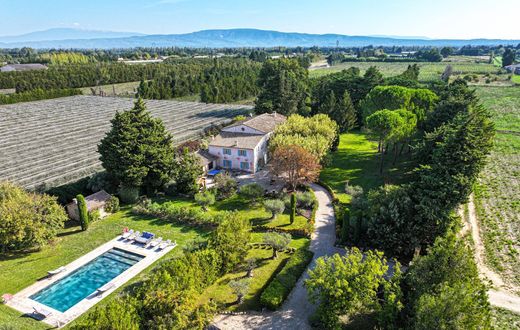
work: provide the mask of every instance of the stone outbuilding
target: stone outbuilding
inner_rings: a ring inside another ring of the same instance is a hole
[[[107,202],[111,199],[112,195],[103,190],[95,193],[91,195],[85,197],[88,213],[95,210],[99,211],[100,218],[103,218],[109,214],[105,210],[105,206]],[[68,214],[71,219],[78,221],[80,220],[79,215],[79,211],[76,198],[73,201],[65,206]]]

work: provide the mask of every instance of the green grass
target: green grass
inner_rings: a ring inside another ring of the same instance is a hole
[[[243,278],[246,274],[246,269],[238,269],[235,271],[227,274],[222,277],[206,290],[202,295],[201,301],[205,302],[212,298],[221,308],[234,311],[255,310],[261,310],[260,300],[260,296],[264,289],[282,268],[290,255],[285,253],[278,253],[278,258],[273,260],[272,258],[272,250],[267,248],[263,249],[259,248],[254,248],[249,250],[247,258],[257,258],[257,267],[254,271],[254,275],[251,282],[248,294],[247,294],[243,303],[239,305],[235,304],[236,298],[228,284],[231,280]],[[302,248],[309,248],[310,240],[306,238],[297,238],[292,240],[289,246],[297,249]],[[252,233],[251,242],[262,242],[264,233]]]
[[[496,330],[500,330],[498,329],[519,330],[520,328],[520,315],[504,309],[496,307],[492,308],[492,322]]]
[[[180,247],[173,250],[163,259],[171,257],[182,253],[182,247],[189,241],[199,237],[206,237],[209,232],[183,226],[170,224],[156,218],[137,216],[131,214],[128,208],[119,212],[106,218],[93,223],[87,231],[82,232],[78,226],[73,225],[61,231],[58,237],[49,245],[36,252],[30,253],[16,253],[2,256],[0,260],[0,293],[15,293],[28,286],[45,276],[47,271],[67,264],[117,236],[125,226],[141,231],[150,231],[166,239],[176,240]],[[29,323],[35,329],[41,329],[41,323],[21,317],[19,313],[5,306],[0,306],[0,324],[10,325],[16,329],[30,329]],[[137,281],[153,268],[153,265],[127,284]]]
[[[496,56],[493,58],[493,62],[492,64],[496,66],[501,68],[502,66],[502,56]]]
[[[481,174],[474,190],[477,214],[481,227],[486,255],[486,262],[494,269],[499,272],[506,281],[520,286],[520,250],[517,245],[520,240],[520,224],[519,220],[520,206],[520,136],[512,134],[499,134],[495,138],[495,143],[487,164]]]
[[[514,75],[511,77],[511,81],[516,84],[519,85],[520,85],[520,75]]]
[[[383,175],[379,175],[380,157],[377,150],[377,142],[370,139],[368,135],[358,132],[341,135],[338,150],[331,155],[331,162],[321,172],[320,179],[331,187],[335,192],[342,203],[348,203],[350,198],[345,192],[345,184],[361,186],[366,191],[375,188],[385,183],[397,183],[403,181],[407,172],[411,166],[407,161],[407,155],[401,156],[395,166],[392,163],[392,155],[385,155],[385,164]]]
[[[520,132],[520,86],[508,87],[482,87],[476,87],[476,91],[483,105],[490,110],[497,130],[504,130]]]
[[[327,68],[323,68],[312,70],[309,73],[310,77],[317,77],[344,70],[352,67],[356,67],[360,69],[362,74],[371,66],[376,66],[382,73],[386,77],[399,75],[401,73],[406,70],[408,65],[417,64],[420,68],[419,81],[423,82],[439,80],[441,75],[448,64],[452,65],[454,74],[465,74],[469,73],[484,74],[500,73],[503,71],[492,64],[469,62],[422,62],[410,63],[388,62],[346,62]]]

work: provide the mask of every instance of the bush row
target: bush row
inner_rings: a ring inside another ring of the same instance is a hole
[[[134,214],[154,216],[169,222],[184,224],[195,226],[205,226],[209,225],[212,226],[216,225],[220,222],[221,216],[220,214],[212,215],[197,208],[177,206],[172,202],[167,202],[162,204],[154,203],[147,199],[140,202],[131,209]]]
[[[310,238],[313,231],[313,226],[310,221],[309,221],[306,226],[302,229],[298,228],[289,229],[281,227],[271,227],[264,225],[260,225],[253,227],[252,231],[255,232],[268,232],[287,233],[294,237],[301,237]]]
[[[20,102],[24,102],[56,98],[69,96],[78,95],[82,94],[81,90],[75,89],[52,89],[48,90],[38,89],[29,91],[5,95],[0,94],[0,104],[11,104]]]
[[[260,301],[263,306],[272,310],[278,309],[294,287],[312,259],[314,253],[305,249],[299,249],[291,256],[286,264],[271,282],[263,292],[260,298]]]

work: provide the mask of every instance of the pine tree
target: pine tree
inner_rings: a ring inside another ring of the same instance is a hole
[[[338,124],[343,132],[349,132],[357,127],[357,123],[358,119],[357,116],[356,111],[352,102],[350,95],[346,89],[342,99],[341,106],[342,110],[344,119],[342,124]]]
[[[151,117],[150,113],[146,109],[145,104],[140,97],[136,102],[132,110],[117,113],[112,121],[112,128],[103,139],[98,147],[103,166],[108,173],[118,180],[122,186],[139,188],[143,187],[152,191],[168,182],[172,176],[174,168],[174,151],[171,134],[167,133],[162,121]]]

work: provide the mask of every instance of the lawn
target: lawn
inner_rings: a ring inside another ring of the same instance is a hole
[[[492,310],[492,322],[496,329],[520,330],[520,315],[504,309],[493,307]]]
[[[237,269],[236,271],[226,274],[211,286],[207,288],[201,296],[203,302],[213,299],[221,308],[240,311],[249,310],[261,310],[260,300],[260,296],[263,290],[276,275],[291,255],[284,253],[278,253],[278,258],[273,260],[272,258],[272,250],[267,248],[263,249],[259,248],[253,248],[249,250],[247,258],[255,258],[257,261],[257,266],[254,270],[254,275],[251,281],[248,294],[246,296],[244,301],[241,305],[236,304],[236,298],[228,284],[231,280],[244,278],[247,273],[245,269]],[[308,247],[310,240],[305,238],[293,239],[288,247],[299,248]],[[263,237],[263,233],[252,233],[251,242],[261,242]]]
[[[512,75],[511,80],[514,83],[518,85],[520,85],[520,75]]]
[[[0,293],[15,293],[30,285],[40,278],[46,275],[47,271],[69,263],[113,238],[126,226],[141,231],[150,231],[167,239],[176,240],[179,246],[167,255],[167,258],[182,253],[182,248],[187,242],[196,238],[207,236],[207,231],[167,223],[155,218],[132,215],[127,208],[115,214],[92,224],[88,230],[83,232],[74,224],[61,231],[57,238],[49,245],[36,252],[23,254],[19,253],[3,256],[0,260]],[[0,324],[11,326],[16,329],[41,328],[41,323],[23,317],[17,312],[5,306],[0,306]],[[132,280],[134,282],[152,268],[148,268],[144,273]]]
[[[362,187],[366,191],[377,187],[385,183],[397,183],[401,182],[405,179],[405,175],[410,169],[411,165],[406,156],[401,156],[396,164],[392,166],[392,157],[389,155],[385,155],[385,164],[383,175],[379,175],[380,157],[377,151],[377,143],[366,134],[358,132],[343,134],[340,137],[340,143],[336,152],[332,153],[330,162],[321,172],[320,179],[333,189],[342,203],[349,203],[350,197],[344,192],[346,181],[351,185],[357,185]]]

